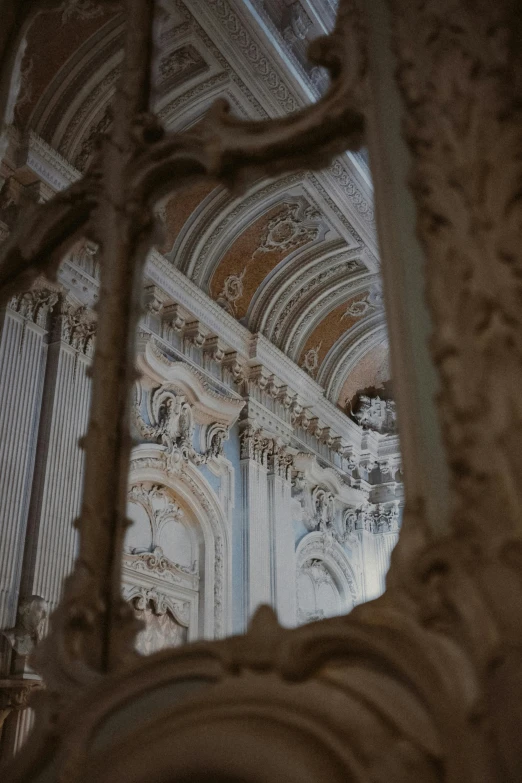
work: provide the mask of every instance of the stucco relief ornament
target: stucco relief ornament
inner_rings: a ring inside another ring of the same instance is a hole
[[[132,594],[129,596],[133,603],[136,609],[143,611],[147,606],[152,605],[155,613],[159,615],[163,615],[170,610],[182,623],[188,624],[190,603],[173,598],[159,591],[154,587],[149,588],[143,587],[131,587]]]
[[[208,459],[212,458],[216,459],[224,454],[224,441],[229,439],[228,427],[218,423],[214,424],[209,426],[206,433],[206,455]]]
[[[321,532],[325,532],[333,527],[334,517],[334,499],[332,493],[320,487],[316,487],[312,493],[312,501],[316,526]]]
[[[289,23],[283,30],[283,37],[286,42],[292,44],[298,40],[303,41],[306,39],[308,33],[312,26],[312,21],[304,9],[299,0],[295,0],[288,9],[286,16],[287,16]]]
[[[195,65],[204,65],[205,61],[193,47],[183,47],[170,53],[160,60],[159,67],[159,72],[160,76],[163,81],[187,70]]]
[[[217,303],[235,317],[237,312],[237,303],[243,295],[243,279],[245,275],[247,267],[245,266],[239,275],[232,274],[225,278],[222,289],[217,298]]]
[[[72,250],[70,257],[70,261],[77,265],[95,279],[99,279],[99,264],[98,260],[99,250],[98,246],[94,242],[88,241],[82,241]]]
[[[85,306],[81,306],[76,308],[65,301],[62,306],[62,311],[56,320],[56,329],[61,339],[77,351],[84,354],[89,357],[93,355],[94,349],[94,342],[96,330],[96,322]]]
[[[372,397],[361,394],[352,413],[352,417],[363,429],[372,430],[381,434],[393,434],[397,432],[396,409],[395,401],[389,400],[383,400],[378,396]]]
[[[46,327],[47,318],[59,300],[59,296],[58,292],[43,288],[41,289],[34,289],[12,297],[9,303],[9,307],[17,312],[24,318],[37,324],[42,327]]]
[[[143,437],[161,442],[170,454],[177,447],[191,443],[194,426],[191,408],[184,395],[165,385],[157,388],[150,393],[149,417],[150,423],[146,422],[141,414],[138,404],[135,405],[135,422],[140,433]]]
[[[383,307],[383,298],[382,287],[380,283],[373,284],[368,293],[364,298],[351,303],[341,317],[341,319],[348,317],[361,317],[372,311],[379,309]]]
[[[266,465],[268,456],[272,449],[273,441],[264,435],[262,429],[254,423],[247,423],[240,432],[241,459],[250,459]]]
[[[7,640],[15,652],[22,656],[26,656],[30,654],[43,635],[46,620],[48,612],[48,606],[46,600],[39,596],[34,595],[29,598],[21,602],[18,611],[18,619],[17,623],[13,628],[4,630],[0,632]]]
[[[319,353],[322,345],[322,341],[314,348],[310,348],[304,355],[301,367],[311,375],[311,377],[315,377],[319,366]]]
[[[269,221],[265,235],[261,243],[255,252],[254,257],[259,253],[288,250],[299,245],[316,240],[319,234],[320,226],[316,223],[321,217],[320,212],[314,207],[309,205],[303,209],[301,204],[287,204],[283,210]]]

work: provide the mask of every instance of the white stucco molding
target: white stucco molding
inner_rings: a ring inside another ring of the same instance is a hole
[[[297,576],[304,564],[310,560],[317,559],[323,562],[332,575],[339,591],[346,611],[351,610],[360,600],[361,596],[360,587],[354,569],[351,564],[347,554],[339,543],[330,534],[318,531],[314,531],[304,536],[298,545],[296,551]]]
[[[197,423],[207,425],[217,422],[223,423],[227,428],[232,426],[237,420],[245,402],[239,395],[232,391],[225,394],[212,387],[203,374],[183,361],[170,360],[156,345],[153,337],[145,345],[143,350],[138,354],[137,361],[138,369],[151,381],[162,385],[171,384],[175,386],[186,396],[189,403],[193,408],[194,416]]]
[[[189,462],[180,461],[174,466],[170,463],[164,446],[155,444],[141,444],[133,449],[130,462],[129,485],[146,482],[157,483],[171,490],[179,504],[185,507],[199,523],[204,552],[204,557],[200,559],[200,577],[203,593],[201,606],[199,636],[209,638],[226,636],[231,630],[231,583],[232,573],[231,550],[231,526],[218,497],[208,482],[197,468]]]

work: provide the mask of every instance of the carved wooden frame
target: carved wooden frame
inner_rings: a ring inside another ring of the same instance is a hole
[[[404,427],[407,503],[403,532],[393,556],[386,595],[342,617],[288,631],[281,628],[268,608],[260,610],[246,636],[193,645],[135,663],[132,653],[133,620],[119,593],[129,453],[128,416],[141,271],[155,231],[152,207],[166,192],[206,175],[234,188],[296,168],[324,165],[335,153],[362,143],[367,65],[366,35],[351,0],[342,0],[336,28],[329,40],[315,44],[315,61],[330,68],[333,86],[319,104],[286,119],[266,123],[238,122],[219,104],[195,132],[166,135],[148,110],[153,43],[154,0],[125,0],[127,27],[123,85],[117,93],[114,128],[83,179],[45,205],[32,206],[1,251],[0,294],[7,297],[40,273],[53,274],[64,250],[83,233],[101,244],[103,256],[99,324],[93,371],[93,404],[87,439],[84,501],[79,521],[80,554],[48,636],[34,660],[48,684],[39,729],[28,752],[10,770],[9,781],[31,780],[52,761],[60,780],[130,781],[188,779],[189,775],[257,781],[284,775],[286,780],[431,781],[520,780],[522,565],[521,533],[522,345],[521,303],[522,55],[515,39],[522,28],[521,14],[516,1],[389,0],[407,138],[413,163],[411,180],[418,218],[418,232],[427,260],[428,297],[434,326],[432,349],[441,380],[440,409],[454,511],[437,527],[437,504],[408,470],[419,447],[429,449],[425,429],[412,434]],[[17,47],[35,9],[60,3],[3,1],[7,33],[0,40],[4,76],[0,88],[2,118],[8,122]],[[389,299],[394,370],[405,371],[401,314]],[[375,44],[385,10],[380,0],[369,8],[372,69],[379,70]],[[421,415],[414,383],[399,386],[399,414],[409,400]],[[370,108],[370,131],[377,160],[379,113]],[[135,719],[132,731],[116,720],[131,704]],[[379,204],[382,239],[391,237],[383,203]],[[156,693],[155,709],[145,711],[144,696]],[[388,293],[395,293],[387,270]]]

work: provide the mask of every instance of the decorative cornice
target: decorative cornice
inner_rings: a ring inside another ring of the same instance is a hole
[[[76,169],[52,147],[48,144],[33,131],[29,131],[19,150],[18,164],[20,168],[25,167],[49,185],[56,191],[61,191],[81,178],[80,172]]]

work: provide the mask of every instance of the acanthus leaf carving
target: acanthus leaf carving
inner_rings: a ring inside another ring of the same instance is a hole
[[[96,330],[96,321],[94,315],[84,306],[75,306],[68,302],[62,296],[62,301],[59,312],[56,316],[55,323],[55,329],[58,338],[62,340],[77,351],[89,357],[93,356]]]
[[[44,328],[46,327],[48,317],[59,300],[59,292],[45,288],[35,288],[31,290],[14,296],[9,300],[9,307],[16,312],[29,321],[31,321]]]

